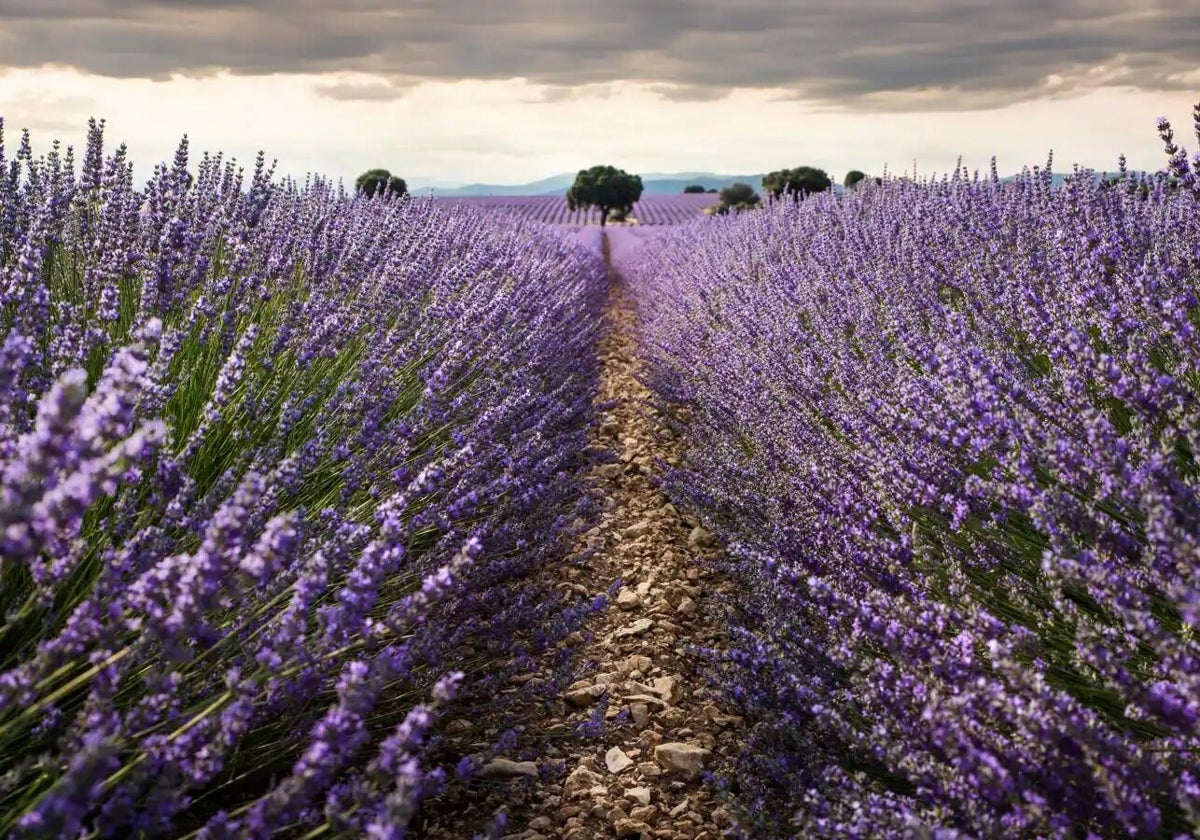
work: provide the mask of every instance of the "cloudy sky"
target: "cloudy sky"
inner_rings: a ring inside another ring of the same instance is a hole
[[[222,150],[248,162],[261,148],[291,175],[314,171],[349,179],[370,166],[384,166],[414,182],[523,182],[603,162],[642,172],[702,170],[744,173],[804,164],[823,166],[839,179],[846,169],[944,171],[959,157],[983,170],[994,153],[1004,173],[1041,162],[1053,148],[1058,169],[1080,164],[1111,170],[1120,151],[1138,168],[1159,168],[1163,158],[1153,119],[1165,114],[1190,138],[1190,107],[1200,98],[1200,4],[1193,0],[836,0],[78,0],[0,0],[0,109],[12,145],[16,129],[29,127],[40,150],[54,137],[78,144],[90,115],[107,119],[109,141],[128,143],[142,177],[188,133],[194,149]]]

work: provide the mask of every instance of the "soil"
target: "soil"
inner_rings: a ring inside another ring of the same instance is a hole
[[[666,840],[717,840],[730,826],[729,812],[702,774],[727,764],[739,752],[744,721],[725,710],[701,677],[705,663],[693,649],[724,647],[719,595],[728,588],[709,568],[718,547],[707,532],[676,510],[651,479],[662,463],[676,463],[676,443],[650,404],[650,393],[639,380],[635,308],[625,286],[610,268],[608,301],[599,353],[603,362],[599,404],[606,407],[593,442],[612,451],[615,460],[595,466],[590,477],[605,499],[599,525],[583,535],[577,548],[584,561],[565,564],[549,573],[562,578],[554,582],[582,596],[604,595],[618,578],[623,584],[605,610],[592,617],[585,634],[569,640],[583,646],[582,660],[598,663],[588,677],[569,686],[552,706],[520,710],[523,726],[546,744],[536,762],[499,757],[484,769],[485,782],[450,799],[427,803],[429,823],[420,835],[430,838],[471,838],[478,817],[504,808],[508,818],[503,836],[511,840],[592,840],[615,837]],[[597,737],[574,737],[575,726],[592,718],[601,703],[607,723]]]

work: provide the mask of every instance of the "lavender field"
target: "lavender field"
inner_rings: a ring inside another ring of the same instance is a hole
[[[476,709],[495,704],[495,689],[572,630],[590,606],[569,603],[530,573],[553,558],[587,511],[580,481],[597,369],[594,346],[605,271],[598,252],[521,224],[499,224],[471,210],[345,197],[323,181],[275,182],[261,159],[247,182],[233,164],[205,155],[189,189],[187,145],[137,194],[123,147],[106,154],[95,124],[78,171],[58,147],[36,157],[25,139],[10,160],[0,151],[0,324],[4,333],[0,385],[0,833],[4,837],[140,836],[259,837],[324,826],[332,833],[400,837],[421,800],[472,765],[425,755],[428,735],[449,702]]]
[[[463,198],[434,198],[435,203],[469,207],[532,221],[560,225],[578,225],[599,224],[600,216],[598,208],[590,207],[571,211],[563,196],[487,196]],[[669,195],[647,194],[636,202],[629,221],[644,225],[661,226],[685,223],[700,218],[705,210],[716,205],[718,198],[714,193]]]
[[[1200,153],[1188,161],[1163,123],[1171,172],[1099,185],[1087,173],[1052,191],[1049,170],[1034,170],[1009,183],[960,171],[943,180],[889,182],[837,200],[826,195],[675,231],[623,254],[620,267],[638,298],[653,387],[687,447],[684,462],[665,476],[671,498],[700,517],[728,548],[719,565],[734,582],[731,648],[713,653],[721,685],[756,725],[732,776],[750,837],[1194,837],[1200,829],[1200,449]]]
[[[1049,164],[1003,182],[997,172],[891,179],[709,218],[714,195],[646,196],[634,206],[636,225],[601,228],[560,198],[429,199],[353,194],[323,178],[277,178],[261,154],[249,175],[221,155],[179,150],[138,189],[127,152],[93,122],[83,151],[8,137],[0,127],[0,837],[271,837],[656,838],[1185,838],[1200,835],[1200,156],[1187,157],[1164,120],[1165,170],[1100,181],[1082,170],[1054,188]]]

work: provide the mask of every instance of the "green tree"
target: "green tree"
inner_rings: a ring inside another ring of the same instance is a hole
[[[745,210],[752,209],[760,203],[760,197],[751,185],[738,182],[721,189],[719,193],[719,203],[713,212],[724,214],[732,210]]]
[[[355,186],[357,192],[369,198],[385,192],[399,196],[407,195],[407,185],[404,179],[393,175],[386,169],[373,169],[365,172],[356,179]]]
[[[683,192],[686,194],[702,194],[706,191],[704,185],[695,184],[684,186]]]
[[[864,172],[857,170],[851,170],[846,173],[843,182],[843,186],[847,188],[853,188],[860,182],[867,178]]]
[[[630,213],[642,194],[643,187],[641,178],[611,166],[598,165],[586,170],[580,170],[566,195],[569,209],[573,211],[594,206],[600,210],[601,226],[605,225],[610,214],[616,211],[621,218]]]
[[[763,188],[777,198],[786,192],[798,201],[803,195],[829,190],[833,183],[824,169],[806,166],[802,166],[791,169],[784,169],[771,172],[764,176],[762,182]]]

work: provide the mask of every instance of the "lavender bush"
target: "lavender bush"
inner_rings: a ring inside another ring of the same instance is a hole
[[[621,259],[639,300],[654,387],[686,440],[686,458],[665,479],[673,498],[695,511],[729,544],[723,568],[737,582],[733,649],[720,659],[720,684],[757,725],[731,784],[750,837],[1191,837],[1200,831],[1200,157],[1187,158],[1163,122],[1171,169],[1159,174],[1100,183],[1084,170],[1052,191],[1048,164],[1009,183],[960,171],[939,180],[901,180],[678,229]]]
[[[587,511],[578,481],[597,376],[594,342],[605,271],[597,253],[541,230],[425,202],[352,198],[322,179],[276,182],[261,156],[248,180],[234,163],[206,154],[189,177],[188,143],[137,193],[124,148],[104,154],[102,125],[93,123],[78,174],[71,148],[35,157],[26,134],[11,160],[0,150],[0,836],[265,836],[283,832],[401,837],[421,799],[472,764],[442,767],[432,728],[447,705],[493,697],[513,672],[526,670],[571,628],[580,611],[530,582],[529,573],[557,557]]]

